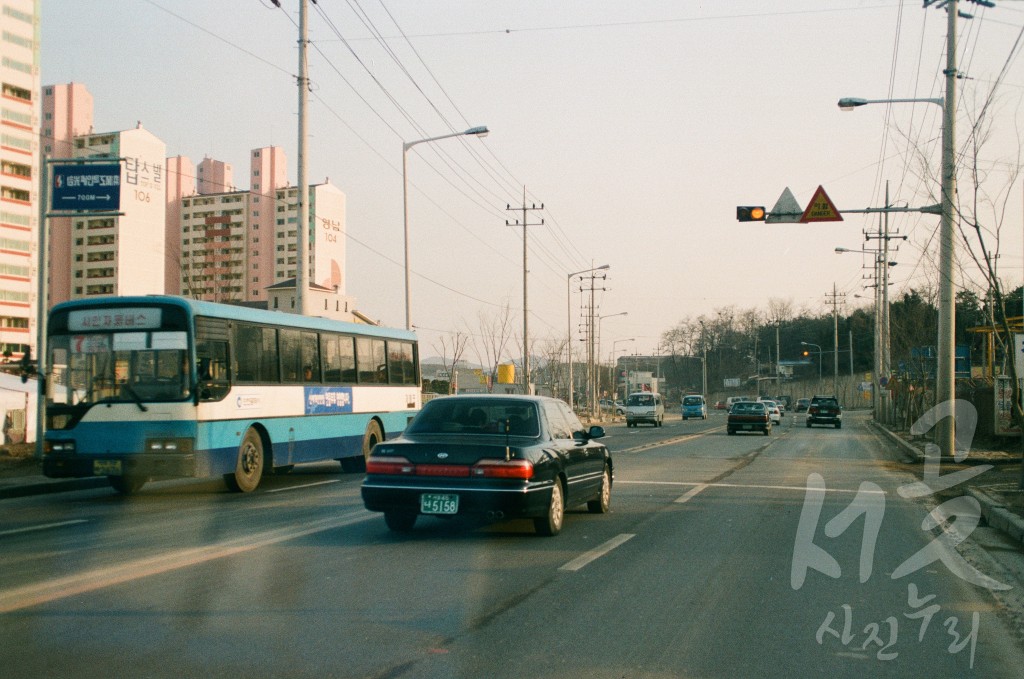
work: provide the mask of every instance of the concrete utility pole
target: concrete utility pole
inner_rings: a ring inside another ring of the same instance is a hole
[[[308,22],[307,18],[308,0],[300,0],[298,67],[299,73],[297,78],[298,92],[298,124],[297,173],[298,187],[297,206],[298,210],[295,288],[296,302],[296,314],[308,315],[308,299],[307,290],[309,274],[308,268],[309,232],[309,189],[307,175],[307,109],[309,86],[307,66]]]
[[[523,203],[521,208],[512,208],[510,204],[506,205],[506,210],[521,209],[523,213],[522,222],[517,219],[511,222],[506,219],[506,226],[522,226],[523,230],[523,394],[532,394],[532,384],[530,380],[529,342],[528,319],[529,314],[528,303],[528,271],[527,226],[544,226],[544,220],[530,224],[527,217],[528,211],[543,210],[543,203],[538,207],[535,203],[527,207],[526,200],[526,186],[523,190]]]
[[[835,282],[833,286],[833,291],[830,295],[831,299],[828,303],[833,306],[834,338],[834,364],[833,387],[833,392],[837,398],[839,397],[838,386],[838,306],[840,302],[840,297],[845,298],[845,293],[837,293]]]
[[[943,109],[941,215],[939,253],[939,317],[936,389],[936,405],[948,403],[950,416],[940,419],[936,425],[939,454],[951,458],[955,453],[955,424],[952,414],[952,403],[955,398],[955,300],[954,276],[955,254],[954,216],[956,191],[955,160],[955,126],[957,63],[956,58],[958,1],[950,0],[945,5],[947,16],[947,61],[945,70],[946,86]]]

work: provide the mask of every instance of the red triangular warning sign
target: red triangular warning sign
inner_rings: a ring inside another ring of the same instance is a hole
[[[802,215],[800,221],[802,223],[837,221],[844,221],[839,212],[820,184]]]

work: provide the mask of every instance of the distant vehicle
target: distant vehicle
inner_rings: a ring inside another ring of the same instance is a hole
[[[687,395],[683,397],[681,406],[682,418],[684,421],[692,417],[703,419],[707,419],[707,405],[703,395]]]
[[[773,424],[781,425],[782,421],[782,415],[781,410],[775,401],[766,399],[759,399],[759,402],[763,403],[768,411],[769,417]]]
[[[767,407],[763,402],[743,401],[736,403],[730,408],[727,419],[727,432],[730,436],[741,431],[761,431],[765,436],[770,435],[772,424]]]
[[[649,423],[657,427],[662,426],[664,418],[664,403],[660,394],[649,392],[638,392],[630,394],[627,398],[625,406],[625,414],[627,427],[636,427],[639,422]]]
[[[551,536],[560,533],[566,509],[585,504],[591,513],[608,513],[613,479],[612,458],[607,448],[596,440],[606,435],[599,425],[586,430],[565,402],[553,398],[511,395],[466,395],[437,398],[426,403],[399,438],[376,445],[368,461],[361,493],[366,510],[383,512],[386,525],[394,532],[410,532],[420,515],[474,515],[493,519],[532,518],[537,534]]]
[[[715,402],[714,408],[717,410],[723,410],[727,409],[726,405],[727,404],[723,401],[720,400]]]
[[[617,415],[622,415],[624,412],[624,407],[621,401],[613,401],[610,399],[601,399],[600,403],[602,410],[612,412],[612,411]]]
[[[810,401],[807,412],[806,425],[809,429],[813,424],[831,424],[837,429],[842,427],[842,410],[837,398],[834,396],[819,396],[815,395]]]
[[[730,409],[735,403],[740,402],[751,402],[755,400],[755,399],[749,396],[732,396],[727,398],[725,404],[726,409]]]
[[[174,297],[150,296],[85,298],[57,305],[50,310],[45,364],[47,389],[44,474],[50,477],[106,477],[117,492],[128,495],[141,489],[148,480],[222,476],[230,489],[243,492],[255,490],[263,477],[302,463],[338,458],[344,471],[362,471],[373,444],[401,432],[421,405],[421,388],[416,335],[409,331]]]
[[[802,398],[797,400],[795,410],[798,413],[802,412],[806,412],[808,408],[810,403],[810,399],[806,398]]]

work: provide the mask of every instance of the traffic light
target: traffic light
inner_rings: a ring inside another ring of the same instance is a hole
[[[766,217],[766,211],[764,206],[739,206],[736,208],[737,212],[737,221],[743,222],[754,221],[765,221]]]
[[[805,350],[802,353],[802,355],[806,357],[809,356],[809,351]]]

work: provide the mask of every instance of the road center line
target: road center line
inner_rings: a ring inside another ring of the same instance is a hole
[[[708,487],[708,484],[698,484],[689,490],[689,491],[679,498],[675,500],[675,503],[685,503],[704,490]]]
[[[4,536],[48,529],[84,523],[89,522],[83,518],[78,520],[72,520],[26,527],[17,529],[12,529],[0,532],[0,537]]]
[[[594,549],[584,553],[560,567],[559,571],[578,571],[591,562],[603,556],[635,536],[635,534],[620,534]]]
[[[296,527],[276,529],[200,547],[167,552],[113,566],[0,591],[0,613],[7,613],[108,587],[238,554],[316,533],[344,527],[375,518],[375,514],[363,511],[338,518],[326,519]]]
[[[715,483],[687,482],[641,481],[632,481],[616,479],[615,485],[657,485],[701,487],[700,491],[707,487],[715,488],[756,489],[783,490],[805,492],[809,489],[804,486],[793,486],[746,484]],[[886,495],[885,491],[879,490],[869,490],[834,488],[820,489],[825,492],[836,493],[850,493],[855,494],[860,493],[872,495]]]

